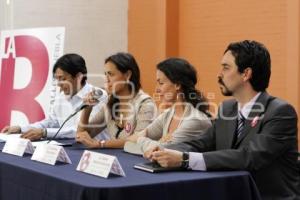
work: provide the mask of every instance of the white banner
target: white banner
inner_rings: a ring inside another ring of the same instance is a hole
[[[0,122],[0,130],[4,125],[15,124],[22,125],[38,121],[44,119],[49,112],[51,99],[55,93],[53,85],[53,79],[52,68],[57,59],[63,55],[65,28],[63,27],[50,27],[48,28],[41,28],[17,30],[12,30],[2,31],[0,34],[0,95],[1,93],[0,104],[1,115]]]

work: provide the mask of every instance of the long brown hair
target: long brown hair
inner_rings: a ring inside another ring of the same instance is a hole
[[[116,65],[117,68],[120,72],[125,73],[129,71],[131,71],[132,74],[129,80],[131,84],[128,84],[130,91],[135,93],[135,94],[139,91],[141,87],[140,78],[140,72],[139,67],[134,57],[129,53],[120,52],[115,54],[114,54],[105,59],[105,63],[110,62],[111,62]],[[118,106],[119,100],[115,94],[111,94],[108,101],[108,107],[110,110],[112,118],[114,119],[114,116],[117,116]]]

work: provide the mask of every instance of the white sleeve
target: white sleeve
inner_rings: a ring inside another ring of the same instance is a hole
[[[152,123],[147,126],[147,132],[146,137],[147,137],[153,140],[158,140],[162,137],[163,133],[163,128],[165,124],[165,120],[167,113],[168,112],[163,112],[165,113],[160,114]]]
[[[198,170],[205,171],[207,170],[206,165],[204,160],[203,155],[202,153],[190,152],[189,153],[189,167],[193,170]]]
[[[21,130],[22,132],[26,132],[32,128],[44,129],[45,128],[59,128],[59,123],[57,119],[55,114],[53,113],[51,113],[49,117],[45,119],[26,126],[21,126]]]

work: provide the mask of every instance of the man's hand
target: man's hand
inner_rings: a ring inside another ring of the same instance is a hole
[[[81,143],[88,147],[89,148],[100,148],[100,143],[96,140],[91,138],[87,131],[83,131],[81,132],[77,132],[76,139],[76,141]]]
[[[143,157],[151,161],[153,161],[152,156],[153,154],[152,153],[156,151],[163,150],[158,146],[154,146],[156,147],[153,147],[148,150],[144,152]]]
[[[1,131],[1,133],[11,134],[14,133],[21,133],[21,127],[19,126],[5,126]]]
[[[32,128],[34,129],[31,129],[28,131],[22,134],[21,137],[22,138],[28,139],[32,141],[39,140],[43,137],[43,134],[44,130],[42,129]]]
[[[161,150],[153,151],[151,155],[152,160],[157,162],[163,167],[180,167],[182,162],[183,153],[179,151],[168,149],[163,149],[165,150]]]

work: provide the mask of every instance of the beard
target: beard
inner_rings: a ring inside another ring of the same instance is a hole
[[[220,79],[219,77],[218,82],[221,86],[223,86],[221,89],[221,93],[225,96],[232,96],[233,94],[234,93],[230,90],[228,88],[225,84],[221,78]]]

